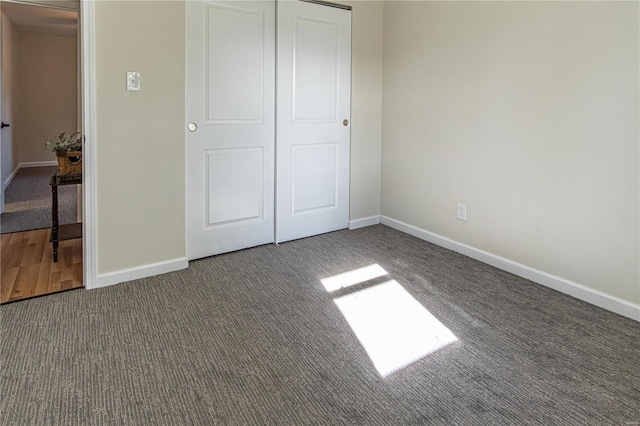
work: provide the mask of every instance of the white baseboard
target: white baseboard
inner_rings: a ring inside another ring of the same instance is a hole
[[[12,181],[15,176],[21,168],[45,167],[56,166],[58,165],[57,161],[52,161],[28,162],[21,163],[17,166],[11,174],[5,181],[3,184],[3,188],[6,189]]]
[[[3,189],[6,190],[9,185],[12,181],[15,176],[18,172],[20,168],[20,166],[19,164],[7,178],[4,182],[3,185]]]
[[[640,322],[640,305],[631,303],[619,298],[545,272],[510,260],[422,229],[385,216],[380,216],[382,224],[445,248],[465,255],[469,257],[558,291],[615,313],[635,320]]]
[[[19,168],[25,168],[42,167],[46,167],[57,166],[58,162],[54,160],[52,161],[46,161],[32,162],[28,162],[20,163]]]
[[[87,289],[92,289],[104,287],[128,281],[145,278],[153,276],[176,271],[188,268],[188,259],[185,257],[162,262],[144,265],[132,268],[98,275],[96,285],[91,287],[87,286]]]
[[[372,216],[348,221],[348,229],[353,230],[366,227],[375,225],[380,224],[380,215],[375,215],[377,216]]]

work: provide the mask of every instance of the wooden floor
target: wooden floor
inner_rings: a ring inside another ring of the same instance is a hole
[[[71,240],[60,242],[58,250],[58,262],[54,264],[52,256],[52,246],[49,241],[51,229],[41,229],[1,235],[1,260],[0,303],[4,303],[61,291],[82,287],[82,239]]]

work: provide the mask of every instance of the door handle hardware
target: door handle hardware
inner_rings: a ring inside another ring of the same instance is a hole
[[[10,127],[10,124],[3,122],[1,122],[0,128]]]
[[[349,122],[347,119],[344,119],[343,122],[343,126],[348,126]]]
[[[197,125],[194,123],[189,123],[188,126],[188,130],[191,132],[195,132],[197,129]]]

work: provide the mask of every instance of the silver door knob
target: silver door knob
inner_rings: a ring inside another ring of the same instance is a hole
[[[347,119],[344,119],[343,122],[343,126],[348,126],[349,122]]]
[[[195,132],[197,129],[197,125],[194,123],[189,123],[188,126],[188,130],[191,132]]]

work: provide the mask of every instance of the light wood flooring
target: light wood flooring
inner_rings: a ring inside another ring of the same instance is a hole
[[[52,246],[49,241],[51,229],[43,229],[1,235],[1,262],[0,303],[4,303],[81,287],[83,286],[82,259],[82,239],[64,241],[59,243],[58,252],[58,263],[53,262]]]

